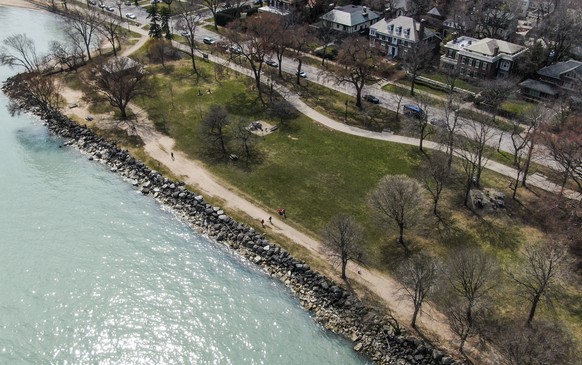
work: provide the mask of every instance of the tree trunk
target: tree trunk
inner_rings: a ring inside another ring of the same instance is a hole
[[[523,187],[526,187],[526,183],[527,175],[528,174],[531,160],[534,146],[534,142],[532,138],[531,143],[531,145],[528,151],[527,157],[525,162],[523,174],[521,183]]]
[[[468,204],[470,192],[472,181],[472,177],[469,177],[467,182],[466,185],[464,201],[464,205],[468,207]]]
[[[416,322],[417,318],[420,308],[420,306],[415,305],[414,308],[413,316],[412,317],[411,326],[416,329]]]
[[[416,76],[416,71],[414,71],[412,75],[411,85],[410,94],[412,96],[414,96],[414,92]]]
[[[362,92],[363,84],[362,87],[358,87],[356,84],[356,107],[361,110],[362,108]]]
[[[516,194],[520,179],[520,171],[518,167],[517,169],[517,175],[514,184],[512,187],[513,192],[512,197],[513,200],[516,200]]]
[[[438,216],[437,207],[439,199],[440,193],[436,193],[434,198],[433,201],[433,214],[436,216]]]
[[[540,294],[536,294],[533,298],[531,307],[529,313],[528,318],[526,323],[529,327],[531,325],[531,321],[532,322],[535,315],[536,309],[540,299]]]
[[[197,68],[195,58],[194,52],[192,50],[191,55],[192,67],[195,74],[197,75],[199,74]]]
[[[347,278],[346,275],[346,269],[348,261],[347,259],[342,259],[341,277],[341,278],[345,280]]]
[[[90,45],[87,43],[85,43],[87,53],[88,57],[88,60],[92,60],[91,56]]]
[[[422,127],[421,128],[420,133],[419,150],[423,153],[424,153],[423,146],[424,137],[424,133],[426,126],[426,125]]]

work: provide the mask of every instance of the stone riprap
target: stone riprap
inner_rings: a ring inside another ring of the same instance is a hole
[[[94,160],[109,166],[110,170],[128,181],[143,194],[151,196],[170,208],[185,221],[202,233],[219,242],[223,243],[285,284],[300,301],[301,305],[312,314],[315,320],[328,330],[351,339],[354,343],[354,350],[364,354],[378,364],[401,364],[444,365],[465,363],[447,356],[424,341],[405,334],[395,329],[388,318],[378,311],[363,304],[359,298],[325,276],[312,270],[308,264],[291,256],[286,250],[271,242],[251,227],[236,221],[223,212],[220,208],[207,203],[202,196],[188,190],[183,182],[170,180],[148,167],[115,144],[98,136],[86,126],[76,123],[56,110],[48,108],[30,93],[24,82],[17,76],[5,81],[3,91],[11,98],[12,108],[33,113],[45,122],[51,132],[65,139],[67,144],[75,147],[88,155],[90,160]]]

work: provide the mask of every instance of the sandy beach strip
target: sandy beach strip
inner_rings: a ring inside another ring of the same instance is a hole
[[[41,5],[30,1],[22,0],[0,0],[0,6],[13,7],[25,8],[30,9],[41,9],[42,7]]]

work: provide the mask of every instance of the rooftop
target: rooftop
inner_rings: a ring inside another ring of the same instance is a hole
[[[322,16],[321,19],[336,23],[347,26],[351,26],[358,25],[364,23],[368,21],[374,21],[380,17],[377,13],[363,6],[349,5],[337,7]]]
[[[549,77],[559,79],[562,74],[567,73],[573,70],[577,70],[582,75],[582,62],[570,59],[570,60],[556,63],[545,67],[536,72],[540,75]]]
[[[391,20],[383,19],[369,27],[375,30],[379,33],[386,34],[391,34],[397,36],[401,38],[406,38],[413,42],[418,42],[420,37],[419,38],[420,22],[416,21],[412,18],[404,16],[400,16],[396,18]],[[435,34],[432,30],[428,29],[425,26],[424,39],[431,37]],[[405,30],[411,30],[409,35],[407,38],[405,35]],[[387,30],[389,26],[393,26],[392,31]],[[400,29],[400,34],[397,33],[397,29]]]
[[[485,38],[480,40],[466,36],[462,36],[451,41],[446,44],[447,49],[448,48],[459,50],[464,49],[470,52],[477,53],[486,56],[494,56],[496,52],[500,54],[513,55],[524,51],[526,47],[500,40],[489,38]]]

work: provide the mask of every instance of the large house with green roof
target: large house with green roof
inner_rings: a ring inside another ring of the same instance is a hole
[[[444,46],[445,52],[440,58],[441,67],[457,69],[460,75],[469,78],[489,78],[504,77],[515,71],[519,59],[525,55],[527,51],[526,47],[505,41],[490,38],[478,39],[466,36],[461,36],[449,42]]]

